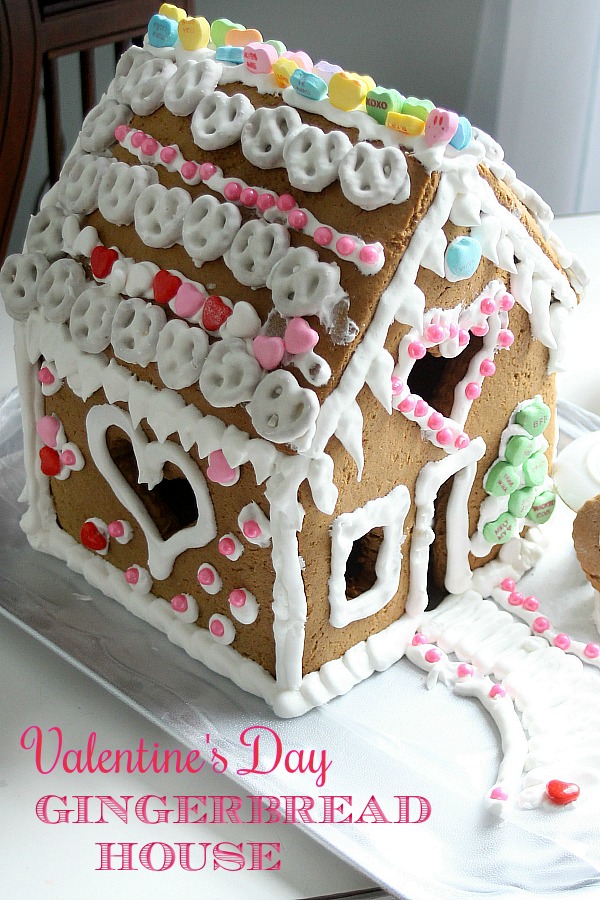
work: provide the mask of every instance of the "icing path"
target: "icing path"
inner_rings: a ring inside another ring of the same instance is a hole
[[[500,733],[503,755],[496,782],[487,793],[487,805],[500,815],[511,800],[523,808],[532,808],[543,804],[547,783],[557,779],[580,786],[583,796],[598,785],[600,778],[600,694],[597,677],[576,656],[548,643],[543,637],[532,635],[529,627],[473,590],[460,595],[450,596],[436,610],[426,614],[421,630],[407,649],[407,657],[415,664],[428,672],[427,687],[433,687],[439,679],[458,694],[476,697],[492,717]]]

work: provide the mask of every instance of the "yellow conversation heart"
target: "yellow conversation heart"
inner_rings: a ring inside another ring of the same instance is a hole
[[[206,47],[210,40],[210,23],[203,17],[186,17],[179,22],[178,29],[178,34],[181,45],[186,51],[194,51]]]
[[[283,57],[276,60],[273,64],[273,74],[279,87],[284,88],[289,87],[291,75],[298,67],[297,63],[289,59]]]
[[[336,108],[346,111],[350,111],[361,105],[364,101],[368,92],[371,88],[364,78],[354,73],[342,71],[334,74],[329,83],[329,99],[331,104]]]
[[[187,16],[187,12],[183,9],[175,6],[175,5],[167,3],[163,3],[159,10],[159,14],[179,22]]]
[[[414,116],[398,113],[393,111],[388,113],[385,124],[389,127],[406,135],[411,136],[417,136],[423,133],[425,126],[425,122],[421,119]]]

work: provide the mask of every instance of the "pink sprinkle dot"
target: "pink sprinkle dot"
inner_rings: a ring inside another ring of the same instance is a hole
[[[515,583],[514,579],[510,578],[505,578],[501,583],[500,587],[505,591],[510,592],[514,591],[515,587]]]
[[[460,678],[470,677],[474,675],[474,669],[471,665],[464,663],[460,663],[457,668],[457,676]]]
[[[412,639],[412,646],[418,646],[427,643],[426,637],[421,633],[416,633]]]
[[[408,354],[411,359],[421,359],[425,356],[426,350],[425,346],[419,341],[412,341],[408,347]]]
[[[373,266],[377,264],[380,258],[380,252],[377,247],[370,245],[366,245],[359,251],[359,260],[364,264],[368,266]]]
[[[237,608],[241,608],[245,605],[247,597],[246,596],[246,592],[242,589],[234,589],[229,595],[229,602],[233,607]]]
[[[276,205],[276,198],[274,194],[267,192],[262,192],[258,197],[256,203],[257,207],[261,212],[265,212],[269,209]]]
[[[493,699],[497,698],[502,698],[506,696],[506,691],[500,684],[496,684],[492,686],[489,692],[489,696]]]
[[[199,570],[197,574],[197,578],[198,582],[202,585],[209,586],[214,584],[215,578],[213,571],[207,567],[204,567]]]
[[[210,624],[210,630],[212,634],[216,637],[223,637],[225,630],[224,625],[219,620],[215,619]]]
[[[564,633],[560,633],[555,636],[554,642],[555,646],[565,651],[569,648],[571,644],[571,640],[568,635]]]
[[[417,398],[413,395],[409,393],[406,398],[399,403],[397,407],[399,411],[405,413],[409,413],[413,411],[415,407],[417,402]]]
[[[438,412],[434,411],[431,415],[427,421],[427,425],[429,429],[435,430],[439,430],[443,426],[444,420],[443,416]]]
[[[508,799],[508,795],[501,787],[497,786],[490,792],[490,798],[496,800],[500,800],[504,801]]]
[[[115,520],[108,525],[108,532],[111,537],[118,538],[124,536],[124,527],[122,522],[118,520]]]
[[[483,314],[487,316],[491,315],[497,311],[497,307],[495,301],[491,298],[484,298],[480,304],[480,309]]]
[[[137,130],[131,137],[131,145],[135,148],[140,148],[147,136],[143,131]]]
[[[465,395],[469,400],[473,400],[478,399],[481,394],[481,389],[479,385],[475,382],[469,382],[465,388]]]
[[[277,208],[281,211],[288,212],[295,208],[298,205],[292,195],[286,193],[281,195],[277,201]]]
[[[232,556],[235,552],[235,544],[233,539],[225,537],[220,540],[218,544],[218,549],[221,554],[225,556]]]
[[[455,440],[454,445],[459,449],[465,449],[470,444],[470,440],[469,436],[465,433],[461,432]]]
[[[353,254],[356,248],[355,241],[351,238],[347,236],[342,236],[336,243],[336,249],[339,254],[344,257],[349,256]]]
[[[240,198],[243,189],[241,184],[238,182],[230,182],[225,185],[223,192],[226,199],[230,201],[238,201]]]
[[[404,387],[404,383],[396,376],[392,376],[391,380],[392,392],[392,396],[398,396],[402,391]]]
[[[514,341],[514,336],[512,332],[508,329],[500,330],[497,340],[499,346],[505,349],[510,347]]]
[[[258,197],[258,193],[255,189],[251,188],[246,188],[241,191],[240,197],[240,202],[245,206],[249,208],[256,206]]]
[[[439,661],[442,657],[441,652],[435,648],[432,648],[425,653],[425,660],[430,663],[435,663]]]
[[[209,162],[201,163],[199,170],[200,176],[203,181],[208,181],[216,174],[217,168],[215,165]]]
[[[481,337],[485,336],[489,332],[489,327],[487,323],[481,323],[483,324],[472,326],[471,331],[474,336]]]
[[[325,226],[319,226],[315,231],[313,237],[315,242],[320,246],[326,246],[330,245],[333,239],[333,233],[331,229]]]
[[[523,608],[529,611],[534,612],[538,610],[539,606],[539,601],[534,596],[530,596],[525,598],[523,602]]]
[[[177,152],[175,148],[170,146],[167,146],[162,149],[160,153],[160,157],[161,161],[167,165],[169,165],[173,162],[177,155]]]
[[[40,383],[44,385],[49,385],[54,384],[55,378],[51,371],[46,367],[42,367],[38,372],[37,378]]]
[[[470,339],[468,331],[464,329],[459,329],[458,334],[458,340],[459,346],[463,347],[467,345]]]
[[[259,524],[254,520],[249,520],[244,523],[242,529],[243,533],[247,538],[251,539],[255,539],[261,536],[262,530]]]
[[[128,133],[131,129],[127,126],[123,124],[119,124],[121,125],[116,126],[114,133],[116,140],[121,143],[126,139]]]
[[[140,575],[138,569],[134,567],[129,567],[125,572],[125,578],[128,584],[134,585],[138,583]]]
[[[508,603],[513,606],[519,606],[523,605],[525,598],[523,594],[517,591],[512,590],[508,598]]]
[[[542,633],[550,628],[550,624],[547,618],[540,616],[535,619],[532,624],[532,629],[537,633]]]
[[[479,370],[481,375],[485,377],[494,376],[496,369],[495,363],[490,358],[485,359],[481,362]]]
[[[594,659],[600,657],[600,645],[593,643],[588,643],[584,649],[584,654],[587,658]]]
[[[184,594],[176,594],[171,600],[171,605],[175,612],[184,613],[188,610],[188,601]]]
[[[76,458],[75,454],[72,450],[68,449],[62,452],[60,458],[60,459],[64,466],[70,467],[74,466],[76,462]]]
[[[299,209],[293,209],[288,216],[288,222],[291,227],[298,230],[305,228],[308,221],[308,217],[304,211]]]
[[[436,438],[439,444],[443,446],[450,444],[453,440],[454,435],[450,428],[441,428],[436,434]]]
[[[440,325],[435,323],[428,326],[425,333],[425,336],[427,340],[435,344],[439,343],[443,340],[445,336],[445,332],[444,328]]]
[[[191,161],[186,161],[181,168],[181,174],[184,179],[191,180],[195,178],[197,174],[198,170],[197,164]]]
[[[146,155],[151,156],[155,155],[158,149],[159,145],[157,141],[153,137],[147,136],[143,142],[141,146],[142,152]]]
[[[429,404],[420,397],[415,406],[414,410],[414,414],[417,418],[421,418],[426,416],[429,414],[430,410]]]
[[[513,296],[509,293],[505,293],[500,300],[500,306],[502,310],[507,311],[511,310],[513,308],[515,301]]]

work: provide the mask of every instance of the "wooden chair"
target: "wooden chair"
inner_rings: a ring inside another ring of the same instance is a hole
[[[95,85],[93,55],[94,47],[114,43],[116,57],[127,47],[132,37],[144,35],[150,17],[159,10],[160,0],[25,0],[0,0],[0,176],[2,183],[0,194],[0,264],[4,259],[26,172],[36,122],[41,75],[43,79],[50,180],[54,183],[60,172],[62,151],[57,63],[59,56],[77,52],[80,56],[82,119],[95,102]]]

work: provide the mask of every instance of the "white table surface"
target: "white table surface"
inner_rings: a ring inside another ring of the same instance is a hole
[[[69,747],[83,747],[92,730],[101,735],[104,747],[132,748],[143,738],[148,746],[158,741],[161,748],[176,749],[177,742],[18,627],[0,619],[0,791],[2,822],[0,846],[1,895],[13,899],[76,900],[112,897],[116,900],[203,896],[207,900],[237,896],[241,891],[247,899],[291,900],[373,887],[372,883],[295,828],[260,825],[145,825],[134,820],[128,823],[44,825],[35,817],[35,804],[41,796],[108,795],[218,795],[240,793],[233,783],[226,787],[226,776],[203,772],[199,775],[68,774],[58,771],[45,775],[37,774],[31,754],[20,747],[20,735],[33,723],[45,729],[60,725]],[[132,842],[140,847],[149,842],[281,842],[281,871],[215,871],[208,866],[200,873],[187,873],[175,867],[167,871],[100,872],[98,842]],[[592,278],[586,302],[574,313],[574,337],[569,373],[558,376],[560,396],[600,413],[600,387],[597,336],[600,325],[600,214],[556,220],[556,231],[583,259]],[[0,308],[0,397],[16,384],[12,350],[12,322]]]

